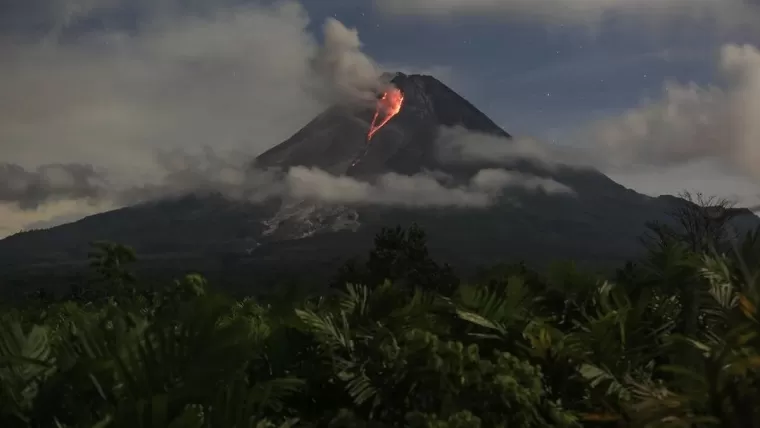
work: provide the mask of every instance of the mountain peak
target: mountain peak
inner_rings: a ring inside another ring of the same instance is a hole
[[[367,135],[376,109],[362,105],[335,105],[330,107],[286,141],[260,155],[255,162],[257,166],[286,168],[294,166],[317,167],[333,174],[372,175],[388,172],[412,174],[428,169],[439,168],[435,143],[442,127],[461,127],[468,130],[508,138],[512,137],[468,101],[432,75],[396,73],[385,73],[384,78],[403,93],[403,102],[399,112],[368,141]]]
[[[412,112],[424,111],[431,116],[439,126],[451,127],[459,126],[472,131],[495,135],[511,139],[511,136],[471,103],[452,89],[433,76],[418,74],[407,75],[400,72],[390,81],[404,93],[405,99],[403,111]]]

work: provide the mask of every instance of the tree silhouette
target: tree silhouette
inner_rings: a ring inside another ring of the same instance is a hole
[[[706,252],[725,248],[728,239],[732,238],[729,225],[731,220],[741,212],[735,208],[735,204],[727,199],[684,191],[678,195],[681,200],[668,214],[671,224],[660,222],[651,222],[647,224],[649,231],[644,237],[644,242],[649,246],[663,245],[671,241],[683,242],[691,252],[702,254]]]
[[[96,274],[98,282],[103,285],[107,285],[113,287],[112,292],[124,292],[128,286],[133,286],[136,281],[135,277],[128,266],[137,260],[135,252],[131,247],[105,241],[96,241],[91,244],[91,250],[88,255],[90,262],[90,266]]]
[[[423,229],[415,223],[406,230],[399,226],[392,228],[384,228],[375,236],[373,248],[370,252],[366,262],[363,267],[356,259],[350,260],[341,268],[331,284],[336,287],[342,289],[346,283],[361,283],[371,286],[377,286],[383,284],[386,280],[409,287],[420,287],[426,290],[444,293],[449,293],[455,289],[459,281],[450,266],[446,264],[440,265],[431,258],[427,245],[427,236]]]

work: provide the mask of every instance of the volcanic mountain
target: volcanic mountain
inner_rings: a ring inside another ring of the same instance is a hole
[[[383,226],[419,224],[428,231],[432,255],[455,266],[465,267],[520,260],[541,264],[556,259],[568,259],[600,265],[618,264],[640,252],[638,237],[645,231],[645,222],[663,218],[675,198],[651,198],[621,186],[596,170],[564,167],[551,169],[523,159],[505,167],[514,171],[553,180],[573,189],[574,195],[509,190],[505,201],[486,208],[415,208],[341,205],[295,200],[275,200],[260,204],[229,200],[219,195],[197,194],[145,203],[91,216],[76,222],[48,229],[25,232],[0,240],[0,278],[27,278],[32,273],[62,278],[82,266],[91,240],[108,240],[134,246],[143,261],[143,269],[175,276],[186,270],[202,271],[213,280],[248,283],[293,273],[312,276],[319,272],[330,272],[348,257],[364,254],[372,244],[372,236]],[[332,105],[290,138],[252,160],[252,168],[314,167],[338,176],[367,180],[390,172],[409,175],[432,171],[444,174],[454,183],[467,181],[478,169],[498,166],[487,164],[452,165],[441,161],[436,145],[442,129],[455,127],[499,138],[503,144],[512,144],[511,136],[465,99],[431,76],[398,74],[391,80],[404,99],[401,108],[368,140],[368,133],[377,111],[376,105]]]

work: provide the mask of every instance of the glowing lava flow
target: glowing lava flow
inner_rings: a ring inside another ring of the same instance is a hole
[[[403,93],[398,88],[392,88],[385,92],[378,101],[375,113],[367,135],[366,143],[363,151],[352,161],[351,166],[356,166],[368,151],[370,141],[376,132],[386,124],[396,115],[400,112],[403,103],[404,97]]]
[[[385,92],[381,98],[378,101],[376,109],[367,137],[367,142],[369,142],[376,132],[386,124],[396,115],[400,112],[403,103],[404,97],[403,93],[398,88],[392,88]]]

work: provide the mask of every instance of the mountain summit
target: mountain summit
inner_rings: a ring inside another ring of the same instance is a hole
[[[431,252],[440,259],[462,267],[521,259],[535,264],[562,258],[597,264],[616,264],[638,254],[638,238],[645,230],[645,222],[660,219],[672,205],[671,198],[651,198],[625,188],[597,171],[568,168],[543,168],[529,163],[516,163],[508,168],[554,180],[573,189],[573,197],[542,192],[511,191],[506,201],[487,208],[414,208],[322,204],[307,201],[277,200],[259,204],[229,200],[217,195],[193,195],[151,202],[91,216],[77,222],[48,229],[21,233],[0,241],[0,271],[6,278],[22,277],[28,269],[43,275],[49,267],[61,278],[61,272],[76,269],[85,259],[89,241],[108,240],[134,246],[147,269],[163,269],[171,277],[190,267],[220,281],[297,272],[310,276],[321,270],[330,272],[347,258],[361,254],[372,245],[372,237],[382,226],[408,225],[415,221],[429,232]],[[441,128],[454,127],[496,137],[505,144],[512,144],[511,136],[465,99],[432,76],[396,74],[390,81],[395,94],[378,94],[380,109],[375,106],[337,105],[330,107],[287,140],[257,157],[251,164],[259,168],[315,167],[334,175],[363,179],[390,173],[412,175],[433,170],[463,181],[474,170],[458,169],[440,162],[436,146]],[[391,118],[369,138],[371,126],[383,122],[390,114]]]
[[[257,166],[270,167],[284,167],[301,166],[316,167],[336,175],[362,176],[393,172],[409,175],[438,167],[434,144],[441,127],[459,127],[488,135],[510,138],[512,137],[478,109],[444,84],[431,76],[398,74],[390,81],[391,89],[398,89],[403,95],[400,111],[368,140],[368,133],[376,110],[375,106],[358,107],[354,105],[338,105],[327,109],[289,139],[260,155],[256,160]]]

